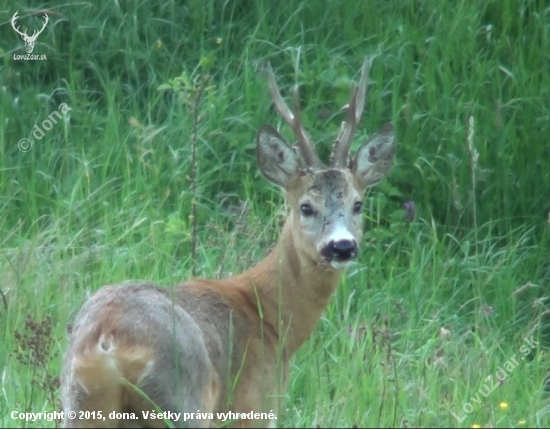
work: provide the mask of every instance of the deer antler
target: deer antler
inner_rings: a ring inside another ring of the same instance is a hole
[[[331,159],[331,166],[339,168],[347,167],[347,159],[350,146],[357,126],[361,118],[367,93],[368,78],[371,62],[365,58],[361,71],[360,81],[358,87],[353,90],[351,99],[347,107],[347,118],[346,122],[342,124],[342,128],[340,133],[334,143],[333,152]]]
[[[16,11],[12,18],[11,23],[13,28],[17,33],[21,35],[24,40],[29,40],[27,39],[33,40],[37,38],[39,34],[43,31],[47,24],[49,20],[49,18],[47,14],[45,12],[44,16],[45,20],[43,25],[41,29],[39,30],[34,30],[32,36],[28,36],[25,29],[24,33],[20,31],[18,27],[16,27],[16,22],[19,17],[18,16],[18,11]]]
[[[298,141],[299,148],[307,166],[318,166],[320,162],[311,140],[301,123],[301,116],[299,102],[299,95],[298,86],[295,86],[293,92],[293,111],[289,108],[282,98],[276,83],[275,77],[270,63],[267,63],[267,70],[269,81],[269,89],[277,110],[284,120],[291,128]]]
[[[45,20],[43,25],[41,29],[39,31],[35,30],[32,35],[31,38],[35,39],[44,29],[46,26],[49,20],[49,18],[47,14],[45,12],[44,16]]]
[[[13,28],[18,34],[24,38],[26,38],[28,37],[26,33],[26,30],[23,34],[16,26],[16,22],[18,18],[18,11],[16,11],[12,18],[11,23]]]

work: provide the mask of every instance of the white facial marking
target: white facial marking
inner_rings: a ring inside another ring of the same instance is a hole
[[[349,232],[349,230],[340,224],[336,225],[330,236],[327,238],[327,242],[332,242],[330,241],[336,242],[344,240],[348,240],[354,242],[355,240],[354,236]]]
[[[334,261],[334,260],[330,262],[330,265],[335,269],[341,270],[339,269],[345,269],[355,262],[351,260],[341,262],[339,261]]]

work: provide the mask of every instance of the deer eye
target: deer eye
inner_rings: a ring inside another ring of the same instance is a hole
[[[307,217],[311,216],[315,213],[314,210],[310,204],[302,204],[300,207],[301,212],[303,216]]]
[[[362,202],[360,201],[356,201],[353,208],[353,213],[355,214],[359,214],[361,212],[362,206]]]

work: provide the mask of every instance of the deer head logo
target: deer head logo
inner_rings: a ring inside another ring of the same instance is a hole
[[[49,19],[47,13],[44,14],[45,22],[40,30],[34,30],[32,36],[27,36],[26,31],[22,33],[16,25],[16,22],[18,18],[18,11],[16,11],[12,18],[11,23],[14,30],[21,36],[25,43],[25,48],[28,54],[32,53],[37,38],[41,33],[44,29],[47,24]]]

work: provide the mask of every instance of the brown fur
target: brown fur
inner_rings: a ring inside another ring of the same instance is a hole
[[[146,418],[143,412],[160,410],[183,414],[173,423],[177,426],[203,427],[221,425],[216,413],[277,413],[288,382],[288,368],[291,357],[313,332],[338,283],[344,266],[356,256],[356,247],[362,236],[361,214],[355,209],[366,189],[388,173],[394,150],[393,128],[386,128],[363,145],[349,168],[319,166],[316,153],[308,148],[309,138],[281,99],[271,77],[270,86],[278,108],[299,136],[302,151],[309,151],[305,159],[317,165],[304,166],[292,149],[275,130],[265,125],[259,130],[257,141],[258,162],[264,175],[285,190],[289,214],[278,243],[266,258],[254,267],[238,275],[219,281],[194,279],[172,289],[160,288],[152,284],[140,283],[103,287],[87,301],[76,318],[63,364],[62,381],[62,400],[65,413],[82,411],[101,412],[104,419],[65,419],[64,427],[163,427],[163,420]],[[366,66],[363,66],[361,89],[351,102],[363,106],[366,86]],[[271,421],[242,419],[232,426],[267,426]],[[108,418],[113,413],[135,413],[137,419]],[[340,139],[350,139],[357,120],[349,117],[354,121]],[[213,414],[212,420],[196,417],[198,411]],[[339,151],[339,164],[347,153]],[[307,205],[313,212],[302,211]],[[353,114],[360,116],[362,107]],[[196,413],[186,418],[183,413]]]

